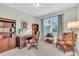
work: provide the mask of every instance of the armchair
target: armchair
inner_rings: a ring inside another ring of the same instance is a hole
[[[64,33],[62,38],[60,40],[59,38],[57,39],[56,48],[58,46],[63,49],[64,49],[64,53],[67,51],[73,51],[74,53],[74,44],[76,37],[76,33],[75,35],[71,32],[66,32],[68,33]],[[73,37],[74,37],[74,38],[73,39]]]

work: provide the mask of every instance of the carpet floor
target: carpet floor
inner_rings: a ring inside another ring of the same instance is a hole
[[[21,49],[17,48],[12,49],[8,51],[1,53],[0,52],[0,56],[68,56],[72,55],[72,52],[63,53],[65,52],[61,49],[60,48],[56,48],[55,44],[50,44],[43,41],[39,41],[38,48],[38,50],[34,48],[30,49],[31,50],[28,49],[29,45],[26,47]],[[77,55],[79,54],[75,53],[76,56],[79,56]]]

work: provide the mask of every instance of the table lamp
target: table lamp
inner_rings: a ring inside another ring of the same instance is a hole
[[[79,30],[79,21],[72,21],[74,22],[69,22],[67,26],[67,28],[71,29],[72,33],[75,34],[75,32],[78,28]],[[73,57],[74,55],[74,53],[76,52],[73,52]],[[71,38],[76,39],[74,37]],[[75,50],[75,46],[74,46],[74,50]],[[75,45],[75,41],[74,44]],[[76,34],[77,34],[77,33],[76,32]]]

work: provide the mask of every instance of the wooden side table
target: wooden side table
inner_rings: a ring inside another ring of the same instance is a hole
[[[54,41],[53,37],[46,37],[46,42],[50,43],[51,45]]]

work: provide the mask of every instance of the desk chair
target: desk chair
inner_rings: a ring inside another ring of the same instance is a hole
[[[31,40],[30,41],[30,45],[29,49],[36,47],[34,48],[38,49],[37,45],[38,47],[38,42],[40,33],[41,32],[37,31],[36,35],[33,35]]]

